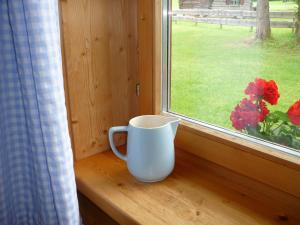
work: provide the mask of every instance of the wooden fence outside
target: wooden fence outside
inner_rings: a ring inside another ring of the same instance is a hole
[[[172,21],[191,21],[197,23],[204,23],[226,25],[238,26],[255,27],[256,25],[256,11],[234,10],[212,9],[183,9],[179,10],[174,10],[172,13]],[[276,28],[290,28],[294,29],[295,23],[296,13],[291,11],[287,12],[278,12],[274,11],[270,13],[270,18],[285,19],[290,19],[293,21],[271,21],[271,27]]]

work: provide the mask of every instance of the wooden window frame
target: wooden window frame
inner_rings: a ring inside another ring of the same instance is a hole
[[[292,195],[300,199],[300,158],[274,149],[273,148],[228,134],[204,125],[200,123],[195,123],[190,120],[183,118],[178,130],[175,142],[176,147],[179,148],[238,173],[256,180]],[[139,18],[138,22],[139,32],[139,69],[140,89],[139,108],[140,114],[170,114],[163,111],[162,106],[162,31],[162,14],[167,12],[162,12],[162,8],[163,0],[145,0],[139,2]],[[149,7],[144,7],[147,3]]]

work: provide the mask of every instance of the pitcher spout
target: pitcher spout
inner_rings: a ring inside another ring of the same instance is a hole
[[[173,136],[174,139],[177,131],[177,130],[180,120],[179,118],[171,118],[173,119],[169,122],[172,130]]]

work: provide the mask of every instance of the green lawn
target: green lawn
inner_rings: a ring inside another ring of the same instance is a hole
[[[270,9],[270,11],[295,11],[297,10],[297,6],[296,2],[292,1],[287,2],[277,1],[269,1]],[[256,6],[256,2],[253,2],[253,6]]]
[[[172,7],[173,11],[174,9],[178,9],[179,7],[179,0],[172,0]]]
[[[300,98],[300,46],[296,45],[291,29],[272,29],[272,33],[273,39],[265,44],[253,43],[253,38],[254,33],[249,32],[249,28],[225,26],[221,30],[218,25],[200,24],[196,25],[191,22],[179,22],[172,25],[172,59],[171,110],[197,119],[229,128],[232,128],[229,116],[234,107],[244,96],[243,92],[248,83],[258,77],[275,80],[278,84],[281,97],[278,105],[269,109],[287,111],[288,107],[298,99]]]
[[[270,11],[296,11],[297,7],[297,5],[295,1],[284,2],[280,1],[269,1],[270,7]],[[172,3],[172,9],[178,9],[179,7],[179,1],[177,0],[173,0]],[[253,4],[253,6],[256,6],[256,1],[254,1]]]

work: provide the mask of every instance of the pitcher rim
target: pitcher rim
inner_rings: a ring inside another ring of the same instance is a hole
[[[135,128],[149,130],[161,128],[165,127],[171,123],[171,122],[175,122],[175,121],[179,122],[180,120],[180,118],[168,116],[160,115],[139,115],[141,116],[137,116],[129,120],[129,125]],[[173,121],[165,122],[164,124],[160,126],[146,127],[138,126],[134,124],[133,125],[134,120],[139,119],[137,118],[141,118],[144,117],[155,117],[168,118],[172,118],[175,120]]]

